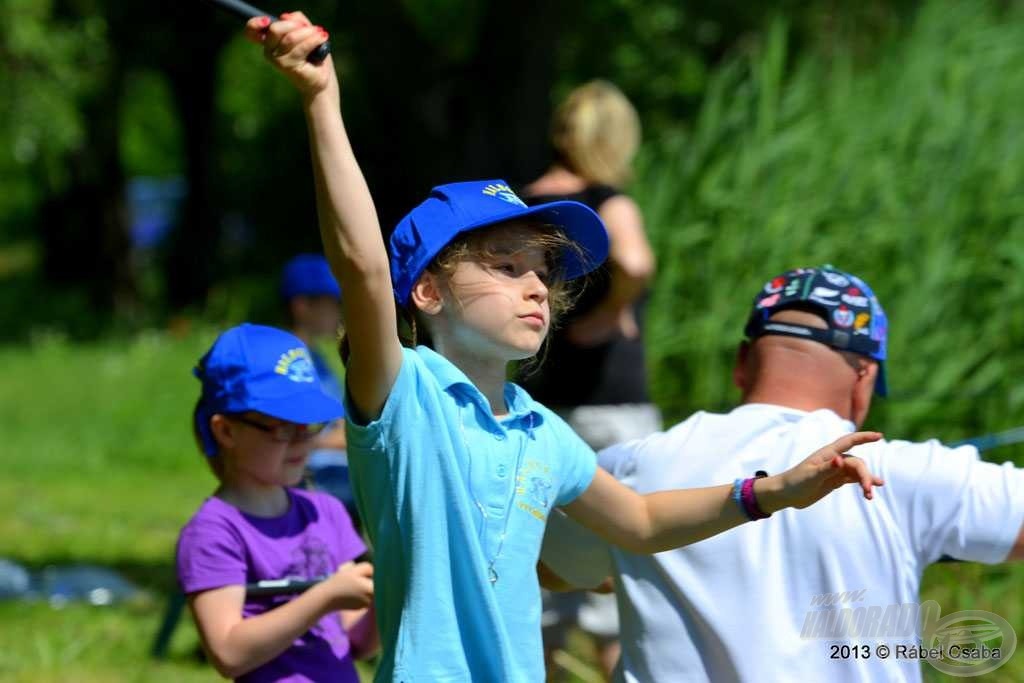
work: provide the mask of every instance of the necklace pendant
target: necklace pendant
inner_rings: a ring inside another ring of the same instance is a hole
[[[488,577],[491,584],[495,584],[498,580],[498,575],[492,565],[488,571]]]

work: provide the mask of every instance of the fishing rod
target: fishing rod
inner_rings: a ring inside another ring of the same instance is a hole
[[[967,445],[975,446],[980,451],[985,451],[1000,447],[1024,442],[1024,426],[1023,426],[1000,432],[986,434],[949,443],[948,445],[952,447]]]

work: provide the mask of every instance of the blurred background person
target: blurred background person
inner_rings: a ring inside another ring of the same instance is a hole
[[[525,201],[532,204],[564,199],[578,200],[594,209],[604,221],[610,237],[609,259],[588,278],[559,329],[550,336],[547,352],[540,354],[540,365],[528,364],[522,368],[520,380],[534,398],[555,408],[587,443],[596,450],[650,434],[661,428],[661,416],[649,398],[642,327],[648,288],[655,269],[655,257],[646,236],[641,212],[635,202],[621,190],[632,177],[631,165],[640,143],[640,122],[636,110],[622,92],[610,82],[595,80],[574,89],[555,112],[550,130],[554,161],[545,173],[522,189]],[[618,622],[614,596],[593,593],[546,594],[544,615],[545,647],[550,672],[553,651],[564,647],[567,629],[575,624],[593,638],[604,673],[609,676],[618,658]]]
[[[343,385],[326,359],[317,349],[318,344],[327,343],[334,345],[342,329],[340,304],[341,292],[324,256],[307,252],[294,257],[283,267],[280,290],[287,318],[288,329],[306,344],[322,389],[325,393],[343,404]],[[359,530],[360,526],[349,477],[343,416],[330,424],[315,440],[306,468],[316,487],[333,495],[343,503]]]

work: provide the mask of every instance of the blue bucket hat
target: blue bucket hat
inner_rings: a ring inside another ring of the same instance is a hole
[[[209,426],[211,416],[218,413],[227,414],[254,411],[285,421],[300,424],[311,424],[332,421],[341,417],[344,413],[342,403],[323,392],[307,347],[298,337],[277,328],[246,323],[227,330],[219,336],[210,349],[199,361],[192,373],[202,382],[200,401],[196,409],[195,420],[204,452],[211,457],[217,453],[217,445]]]
[[[813,340],[838,350],[854,352],[879,361],[879,371],[875,385],[875,393],[884,396],[888,394],[885,367],[887,352],[887,317],[872,289],[857,276],[836,269],[829,264],[818,268],[801,268],[788,271],[768,281],[755,297],[753,311],[745,328],[745,335],[752,340],[764,335],[782,335]],[[824,329],[790,323],[774,322],[769,319],[775,312],[794,308],[813,311],[821,316],[828,326]]]
[[[560,227],[581,249],[582,253],[564,252],[562,263],[565,279],[577,278],[593,270],[604,261],[608,253],[608,236],[603,222],[595,212],[581,202],[559,201],[528,207],[503,180],[485,180],[447,184],[433,188],[428,198],[403,218],[392,232],[389,242],[390,265],[395,298],[402,305],[406,305],[414,284],[433,259],[460,234],[506,221],[529,218]]]
[[[319,254],[300,254],[291,259],[284,267],[282,274],[280,291],[283,299],[287,300],[297,296],[330,296],[340,299],[341,293],[340,288],[332,273],[325,257]]]

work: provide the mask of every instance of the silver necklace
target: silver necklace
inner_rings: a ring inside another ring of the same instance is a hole
[[[495,569],[495,565],[502,552],[517,488],[522,459],[527,444],[532,438],[534,419],[532,411],[528,418],[527,432],[519,448],[513,473],[511,492],[506,503],[504,525],[500,536],[497,550],[488,562],[488,579],[492,585],[497,583],[499,576]],[[459,425],[463,444],[469,458],[469,488],[474,504],[480,512],[483,520],[481,527],[480,543],[486,554],[487,545],[486,540],[487,522],[490,517],[485,507],[478,499],[473,488],[473,459],[460,412],[459,417]]]

